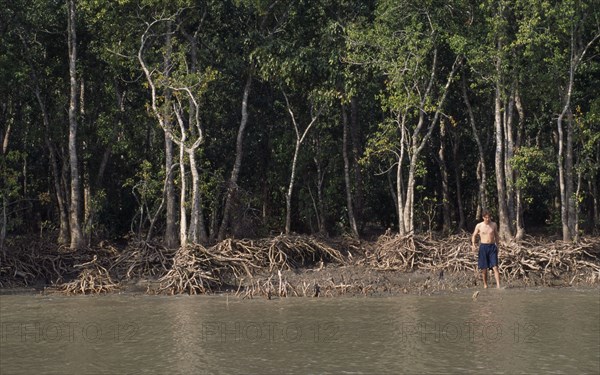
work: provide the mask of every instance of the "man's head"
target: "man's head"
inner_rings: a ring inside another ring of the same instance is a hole
[[[491,216],[489,212],[490,211],[484,211],[482,215],[483,220],[487,223],[489,223],[491,220]]]

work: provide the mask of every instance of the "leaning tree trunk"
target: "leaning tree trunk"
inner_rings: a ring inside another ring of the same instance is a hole
[[[77,143],[77,87],[76,64],[77,57],[76,50],[76,17],[75,0],[68,0],[68,40],[69,62],[70,88],[70,98],[68,115],[69,121],[69,156],[71,196],[69,215],[70,221],[70,248],[73,250],[81,248],[85,245],[81,227],[81,189],[79,168],[78,164]]]
[[[65,188],[61,183],[61,176],[56,147],[53,145],[50,130],[49,119],[45,103],[42,98],[38,85],[36,81],[35,93],[41,110],[45,133],[44,141],[49,152],[49,160],[52,174],[52,178],[58,207],[59,219],[59,229],[58,244],[66,244],[69,240],[69,217],[67,204],[65,196],[66,196]]]
[[[58,161],[59,157],[56,147],[53,143],[50,127],[49,115],[47,109],[46,103],[42,96],[41,92],[40,83],[37,75],[37,71],[28,53],[27,58],[31,71],[31,76],[34,93],[42,115],[42,122],[44,126],[44,142],[48,150],[49,160],[58,209],[59,217],[59,228],[58,243],[62,245],[69,243],[69,217],[68,206],[66,196],[66,189],[62,182],[59,163]],[[10,122],[6,131],[5,138],[3,142],[3,154],[5,154],[8,143],[8,137],[10,133]],[[22,36],[21,39],[24,49],[29,53],[29,47],[25,39]]]
[[[404,205],[404,228],[406,234],[411,234],[414,230],[414,199],[416,170],[419,157],[429,140],[440,119],[442,108],[445,103],[449,90],[451,84],[457,71],[462,64],[463,56],[457,56],[449,73],[444,87],[439,89],[441,96],[437,101],[434,115],[427,125],[424,125],[427,121],[424,114],[426,113],[425,104],[435,98],[432,98],[432,88],[434,83],[437,66],[437,48],[434,53],[429,82],[427,88],[423,94],[420,105],[419,117],[418,124],[411,135],[410,144],[410,159],[405,201]]]
[[[482,211],[488,210],[486,187],[487,182],[486,179],[486,168],[484,151],[477,127],[475,118],[468,96],[466,79],[463,73],[462,80],[462,87],[463,99],[466,106],[473,135],[477,145],[479,160],[477,177],[479,189],[479,194],[480,212],[477,212],[477,217],[480,218]]]
[[[566,89],[562,95],[563,103],[561,112],[558,117],[557,121],[558,135],[558,166],[561,204],[561,217],[563,237],[563,241],[571,241],[575,235],[575,212],[576,206],[573,195],[573,143],[572,139],[573,129],[572,118],[567,119],[567,134],[565,139],[563,124],[566,115],[571,116],[571,101],[573,93],[575,80],[575,73],[587,51],[600,37],[600,33],[596,33],[586,44],[578,49],[577,48],[581,41],[577,39],[576,31],[572,27],[570,37],[570,43],[569,68]]]
[[[241,118],[236,141],[236,156],[227,189],[225,202],[222,221],[219,229],[218,240],[222,241],[225,237],[230,224],[231,216],[232,203],[235,192],[236,192],[238,179],[241,168],[243,155],[243,144],[244,134],[248,119],[248,112],[247,108],[249,95],[252,81],[252,75],[249,73],[244,89],[242,103]]]
[[[322,107],[317,111],[316,115],[313,115],[310,122],[301,134],[299,127],[286,94],[283,92],[287,107],[289,113],[293,124],[296,136],[296,140],[292,162],[291,169],[290,178],[286,195],[286,210],[285,233],[288,234],[291,232],[291,203],[296,174],[297,160],[301,146],[306,137],[306,136],[320,115],[323,108]]]

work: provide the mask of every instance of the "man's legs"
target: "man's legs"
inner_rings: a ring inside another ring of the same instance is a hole
[[[500,283],[498,267],[496,266],[494,266],[493,269],[496,282],[497,288],[500,288]]]
[[[487,279],[487,268],[484,268],[482,271],[482,276],[484,287],[484,288],[488,288]]]

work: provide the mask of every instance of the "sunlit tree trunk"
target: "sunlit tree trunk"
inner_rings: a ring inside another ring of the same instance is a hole
[[[517,214],[515,192],[515,183],[513,170],[511,162],[514,156],[514,111],[515,107],[514,100],[514,87],[511,87],[511,92],[504,105],[503,118],[504,144],[504,158],[503,162],[505,171],[504,175],[505,179],[506,194],[505,198],[507,206],[507,211],[511,233],[515,233],[515,226]]]
[[[515,239],[518,241],[522,240],[525,234],[525,226],[523,214],[524,210],[522,190],[517,184],[519,178],[520,172],[516,169],[514,172],[514,184],[516,204],[516,230]],[[519,90],[516,90],[515,95],[515,105],[518,115],[518,125],[515,146],[516,151],[518,151],[522,143],[522,135],[524,131],[525,123],[525,114]]]
[[[186,206],[187,192],[185,160],[185,145],[184,145],[186,138],[184,133],[181,137],[181,141],[179,144],[179,156],[180,178],[180,204],[179,211],[180,209],[179,230],[179,240],[181,249],[187,247],[187,217]]]
[[[397,205],[398,222],[399,234],[403,236],[409,233],[406,223],[404,214],[405,206],[405,197],[403,177],[403,163],[405,155],[405,148],[407,131],[405,121],[406,123],[406,116],[397,116],[397,122],[400,129],[401,136],[400,145],[400,151],[397,157],[396,180],[396,196],[395,200]]]
[[[176,248],[178,245],[177,226],[176,194],[175,189],[174,174],[170,172],[174,163],[174,153],[173,142],[167,131],[164,134],[165,160],[165,169],[166,173],[165,188],[166,209],[164,242],[167,248]],[[171,37],[172,23],[169,19],[167,22],[167,33],[165,37],[165,52],[163,60],[165,75],[167,78],[170,76],[171,68],[172,41]],[[171,90],[167,89],[164,94],[166,105],[163,106],[164,127],[170,132],[173,126],[169,113],[170,109],[169,103],[171,102],[172,96]]]
[[[68,8],[68,39],[69,61],[70,91],[70,98],[68,115],[69,119],[69,155],[70,177],[70,194],[71,198],[69,211],[70,235],[70,248],[73,250],[84,247],[84,239],[81,227],[81,204],[82,206],[80,175],[77,148],[77,86],[76,63],[77,59],[76,38],[76,13],[75,0],[68,0],[67,4]]]
[[[440,119],[441,112],[455,74],[462,63],[462,56],[456,57],[451,70],[448,74],[445,86],[439,88],[441,96],[437,100],[435,112],[433,116],[429,121],[425,119],[425,103],[432,100],[432,90],[437,69],[437,50],[434,50],[433,60],[430,73],[430,79],[426,89],[422,95],[419,111],[419,122],[410,136],[409,157],[409,168],[405,193],[405,201],[403,205],[404,210],[403,214],[404,234],[414,233],[414,202],[415,180],[418,160],[421,153],[425,147]]]
[[[575,228],[576,212],[577,206],[575,201],[573,181],[573,124],[571,104],[575,81],[575,74],[578,67],[587,51],[600,37],[600,32],[596,33],[585,46],[579,47],[581,41],[577,40],[575,25],[572,25],[570,32],[569,67],[566,88],[561,92],[562,100],[563,101],[561,111],[557,119],[558,141],[558,165],[562,227],[563,241],[571,241],[576,237]],[[563,123],[566,118],[566,136]]]
[[[301,133],[290,103],[286,94],[283,92],[285,98],[288,111],[290,115],[295,132],[296,138],[291,168],[290,178],[286,195],[286,210],[285,233],[288,234],[291,232],[291,205],[292,197],[296,174],[296,170],[298,157],[301,146],[310,130],[316,122],[321,113],[322,109],[321,107],[315,115],[311,115],[311,121]]]
[[[498,200],[498,210],[499,232],[500,238],[506,241],[512,239],[513,236],[511,230],[510,221],[506,199],[506,181],[504,163],[504,136],[505,138],[502,111],[503,107],[502,102],[502,91],[501,87],[502,69],[502,59],[499,54],[496,58],[496,77],[494,99],[494,119],[495,139],[496,143],[495,148],[495,164],[496,184]],[[497,46],[498,53],[502,48],[502,42],[498,39]]]

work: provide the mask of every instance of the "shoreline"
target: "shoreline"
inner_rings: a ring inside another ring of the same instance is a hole
[[[444,295],[469,291],[484,291],[480,275],[461,273],[444,273],[442,278],[432,273],[419,270],[408,272],[375,270],[349,265],[331,265],[316,269],[287,270],[282,272],[281,289],[277,273],[257,275],[252,279],[242,279],[239,286],[230,285],[199,295],[214,296],[225,296],[242,300],[247,299],[316,298],[342,298],[365,297],[369,298],[396,297],[407,295],[429,296]],[[179,295],[175,294],[156,293],[160,286],[160,281],[156,278],[136,278],[121,281],[116,289],[99,293],[63,293],[60,284],[50,285],[0,287],[0,296],[13,295],[25,295],[48,296],[60,295],[66,297],[82,295],[90,296],[109,295],[143,296],[148,295]],[[544,279],[539,275],[533,275],[527,280],[501,280],[501,290],[522,289],[564,289],[575,288],[600,291],[600,283],[576,282],[570,284],[570,279],[575,275],[564,275],[560,278]],[[489,283],[489,290],[496,290],[495,282]],[[314,286],[318,285],[318,295]]]
[[[258,298],[372,296],[427,295],[460,291],[467,289],[484,290],[475,254],[470,251],[469,235],[465,234],[436,239],[429,237],[402,237],[385,233],[375,241],[364,241],[348,238],[320,238],[308,236],[284,236],[255,240],[226,240],[208,248],[198,245],[172,250],[150,243],[132,243],[120,248],[105,242],[95,248],[77,252],[68,252],[44,243],[28,243],[28,252],[22,247],[0,255],[0,294],[63,294],[68,295],[121,293],[174,295],[181,294],[224,294],[241,298]],[[536,240],[521,244],[500,244],[501,288],[549,287],[554,288],[573,287],[600,288],[600,238],[590,238],[574,246],[562,243]],[[496,289],[492,276],[488,281],[490,289]]]

